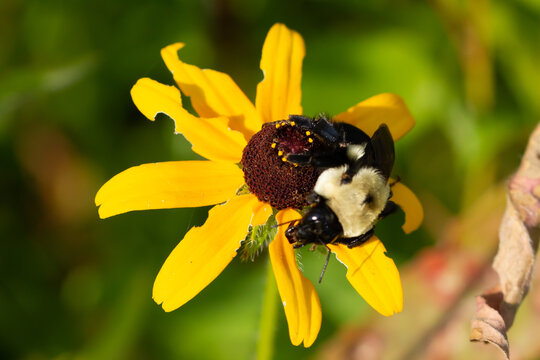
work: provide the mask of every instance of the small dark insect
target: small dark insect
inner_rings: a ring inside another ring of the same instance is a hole
[[[301,219],[291,222],[285,234],[287,238],[294,248],[299,248],[309,244],[319,244],[327,247],[328,255],[319,282],[322,280],[330,255],[328,244],[343,244],[351,248],[358,246],[366,242],[374,233],[374,228],[377,221],[396,211],[397,205],[389,200],[391,196],[391,185],[388,181],[394,162],[394,142],[386,124],[382,124],[375,132],[371,138],[361,130],[349,124],[338,122],[333,122],[322,116],[313,119],[292,114],[284,124],[292,124],[315,136],[323,144],[315,151],[290,154],[285,154],[286,160],[299,166],[312,166],[322,170],[312,192],[307,198],[310,207]]]

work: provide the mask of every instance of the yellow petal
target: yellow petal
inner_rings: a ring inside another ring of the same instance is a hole
[[[167,67],[172,73],[175,80],[184,94],[191,97],[191,102],[193,107],[201,117],[215,117],[224,116],[229,118],[231,128],[243,132],[248,139],[256,132],[260,130],[262,123],[260,117],[252,103],[234,82],[229,75],[209,69],[202,70],[196,66],[184,63],[178,57],[178,51],[185,45],[181,43],[176,43],[161,49],[161,55]]]
[[[252,226],[262,225],[265,224],[268,219],[272,213],[272,207],[268,204],[263,202],[259,202],[253,209],[253,217],[251,223]]]
[[[256,106],[264,122],[287,119],[290,114],[302,115],[301,98],[301,82],[302,62],[305,55],[305,46],[302,37],[296,32],[289,29],[284,25],[277,23],[270,29],[263,46],[260,68],[264,71],[264,80],[257,85]]]
[[[403,305],[403,296],[401,283],[399,273],[392,259],[385,255],[386,249],[379,239],[373,236],[369,241],[362,245],[351,249],[344,245],[328,245],[337,257],[348,269],[346,277],[360,295],[365,299],[367,303],[384,316],[389,316],[402,311]]]
[[[322,316],[319,299],[316,291],[313,285],[301,272],[297,267],[293,248],[286,238],[284,234],[286,226],[281,226],[275,238],[270,244],[269,249],[270,257],[278,288],[283,305],[289,329],[290,338],[293,345],[298,345],[303,342],[305,347],[311,346],[315,340],[320,329]],[[280,224],[301,217],[295,210],[284,210],[279,212],[276,216],[278,224]]]
[[[97,206],[101,205],[99,212],[100,217],[104,218],[134,210],[192,207],[211,205],[225,201],[233,197],[238,189],[243,183],[243,173],[236,165],[229,163],[205,161],[177,161],[148,164],[132,167],[115,176],[102,186],[96,196],[95,201]]]
[[[392,196],[391,200],[401,207],[405,214],[405,223],[401,226],[406,234],[410,233],[418,228],[421,224],[423,220],[423,208],[420,202],[414,193],[407,187],[399,182],[393,185],[392,190]]]
[[[155,281],[153,289],[153,299],[162,306],[165,311],[171,311],[177,309],[195,296],[220,274],[233,258],[242,241],[246,236],[252,213],[252,207],[256,205],[258,201],[253,195],[241,195],[233,198],[225,204],[216,206],[209,211],[208,220],[200,227],[191,228],[180,243],[176,246],[163,265]]]
[[[350,108],[346,111],[334,117],[334,120],[351,124],[359,128],[371,136],[382,123],[387,123],[393,138],[395,142],[404,135],[414,126],[415,122],[402,98],[397,95],[388,93],[378,95],[374,96]]]
[[[239,162],[241,158],[243,149],[247,143],[242,133],[230,129],[228,125],[228,118],[222,117],[207,119],[194,117],[182,107],[180,91],[176,87],[165,85],[148,78],[142,78],[131,88],[131,96],[138,109],[149,119],[153,121],[159,113],[163,113],[175,120],[175,132],[180,133],[193,145],[193,151],[210,160],[221,161]]]

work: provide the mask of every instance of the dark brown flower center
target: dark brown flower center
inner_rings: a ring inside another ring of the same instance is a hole
[[[287,208],[294,208],[299,209],[307,205],[306,198],[313,188],[321,171],[308,165],[296,165],[287,161],[287,155],[292,154],[310,153],[320,145],[319,141],[304,130],[294,125],[294,122],[284,121],[280,123],[272,123],[265,126],[251,138],[244,150],[241,162],[243,166],[244,178],[252,194],[256,195],[259,200],[268,203],[273,207],[279,210]]]

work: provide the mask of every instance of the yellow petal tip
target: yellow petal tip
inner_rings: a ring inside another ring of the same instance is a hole
[[[208,219],[201,227],[192,227],[168,257],[159,271],[153,286],[153,299],[167,312],[172,311],[182,306],[198,294],[220,274],[236,255],[238,249],[248,230],[253,207],[257,205],[257,199],[251,195],[235,196],[223,205],[214,206],[209,212]]]
[[[173,56],[177,59],[178,59],[177,52],[185,46],[185,44],[180,42],[178,42],[169,45],[161,49],[161,54],[164,59],[169,56]]]
[[[109,217],[111,216],[107,214],[103,211],[103,207],[99,207],[98,210],[98,215],[100,219],[104,219]]]
[[[392,201],[401,207],[405,214],[405,221],[402,227],[403,231],[408,234],[418,229],[423,221],[424,213],[422,205],[420,201],[412,191],[402,183],[395,183],[392,189]]]
[[[386,249],[379,239],[373,236],[370,240],[361,246],[350,249],[342,245],[328,245],[336,255],[339,261],[343,263],[347,268],[347,272],[346,277],[359,294],[364,298],[369,305],[373,307],[376,311],[385,316],[390,316],[401,311],[403,306],[403,292],[399,273],[392,259],[386,256]]]
[[[103,203],[102,194],[101,187],[96,194],[95,198],[94,199],[95,206],[99,206]]]
[[[263,50],[260,65],[265,78],[257,85],[256,107],[265,123],[279,119],[286,119],[289,114],[302,114],[300,85],[301,81],[302,63],[305,53],[305,47],[304,42],[300,34],[288,28],[283,24],[276,22],[269,31],[263,46]]]
[[[160,113],[166,114],[174,120],[179,117],[177,113],[183,110],[180,92],[176,87],[163,84],[149,78],[141,78],[132,86],[130,93],[134,103],[141,113],[151,121],[155,121],[156,116]]]
[[[406,134],[415,125],[415,121],[408,109],[404,101],[400,96],[390,93],[383,93],[367,99],[350,108],[346,111],[335,116],[333,119],[351,124],[361,129],[371,136],[383,122],[388,125],[394,141],[396,141]]]
[[[320,302],[314,286],[302,273],[297,266],[294,250],[286,238],[284,233],[285,229],[281,228],[276,235],[275,239],[269,244],[269,252],[273,270],[282,302],[289,329],[289,336],[292,344],[298,346],[303,343],[305,348],[312,345],[317,337],[320,329],[322,317]],[[277,212],[276,219],[278,223],[284,223],[298,218],[299,214],[294,210],[288,209]]]
[[[385,304],[381,305],[385,308],[379,308],[373,307],[382,315],[388,317],[395,315],[402,312],[403,308],[403,304],[399,304]]]
[[[168,312],[170,312],[180,307],[178,306],[171,306],[169,302],[164,301],[163,297],[162,296],[158,296],[154,294],[153,295],[153,299],[155,303],[163,309],[163,311]]]

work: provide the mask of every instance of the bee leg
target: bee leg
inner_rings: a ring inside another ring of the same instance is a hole
[[[320,116],[314,119],[300,115],[289,115],[289,123],[293,122],[302,129],[311,133],[312,133],[320,138],[325,142],[330,143],[334,143],[340,140],[340,134],[334,127],[332,123],[325,118]]]
[[[313,120],[311,118],[300,115],[289,115],[289,119],[278,120],[264,123],[262,126],[263,128],[269,126],[275,126],[276,128],[287,125],[292,126],[299,126],[303,129],[308,129],[309,131],[312,127]]]
[[[348,248],[353,248],[361,245],[369,240],[374,234],[374,230],[373,228],[364,234],[355,237],[347,238],[340,239],[338,242],[347,245]]]
[[[268,126],[274,126],[277,128],[283,125],[290,125],[290,121],[288,120],[277,120],[275,121],[267,122],[262,125],[262,128],[264,128]]]
[[[332,144],[340,141],[340,133],[336,129],[331,122],[324,118],[319,117],[314,123],[312,130],[315,134],[317,136],[323,140],[323,142]]]
[[[297,154],[290,153],[285,156],[286,160],[291,163],[304,166],[309,165],[316,168],[324,169],[342,166],[346,163],[346,159],[336,156],[332,156],[325,154],[295,153]]]
[[[313,126],[313,120],[310,118],[305,116],[299,115],[289,115],[288,122],[291,123],[293,122],[298,126],[304,130],[312,130]]]
[[[396,179],[388,184],[390,185],[388,186],[392,187],[397,183],[401,182],[401,178],[398,176],[396,176]]]
[[[299,165],[309,165],[312,163],[313,159],[310,153],[300,153],[292,154],[294,153],[290,153],[285,155],[285,157],[287,161],[288,162]]]
[[[347,161],[345,157],[338,156],[334,153],[330,155],[326,153],[322,153],[313,155],[312,165],[317,168],[325,169],[329,168],[338,167],[343,165],[347,163]]]
[[[263,123],[262,128],[264,128],[268,126],[276,126],[274,125],[279,124],[283,121],[282,120],[278,120],[276,121],[275,121]]]
[[[385,206],[381,213],[379,215],[379,219],[382,219],[389,215],[390,215],[398,211],[400,208],[396,203],[392,201],[388,201]]]

